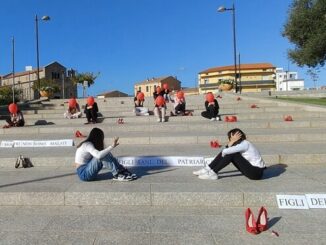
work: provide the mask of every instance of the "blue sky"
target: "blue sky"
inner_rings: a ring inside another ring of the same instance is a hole
[[[194,87],[197,83],[197,73],[211,67],[229,65],[233,64],[232,14],[230,11],[222,13],[217,12],[217,8],[222,5],[228,8],[232,6],[233,0],[58,0],[54,1],[42,0],[1,0],[0,17],[0,74],[6,74],[12,71],[11,48],[11,37],[15,36],[15,71],[23,71],[28,64],[36,68],[35,22],[35,13],[39,16],[48,15],[52,18],[47,22],[39,22],[40,60],[41,67],[56,60],[68,68],[74,68],[81,72],[101,72],[96,84],[88,90],[88,94],[95,95],[103,91],[118,90],[131,94],[134,83],[148,78],[169,75],[177,76],[184,87]],[[293,71],[298,71],[300,78],[304,78],[306,87],[315,86],[304,69],[300,68],[288,61],[286,52],[292,46],[281,34],[291,0],[235,0],[236,17],[237,50],[241,55],[241,63],[252,63],[269,62],[278,67],[289,68]],[[326,70],[322,68],[317,86],[326,85]]]

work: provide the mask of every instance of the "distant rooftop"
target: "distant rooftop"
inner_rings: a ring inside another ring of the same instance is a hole
[[[266,69],[277,68],[270,63],[255,63],[253,64],[240,64],[240,69],[242,70],[259,69]],[[220,72],[218,71],[232,70],[234,69],[234,65],[231,65],[227,66],[223,66],[210,68],[206,70],[199,72],[199,74],[205,73]]]

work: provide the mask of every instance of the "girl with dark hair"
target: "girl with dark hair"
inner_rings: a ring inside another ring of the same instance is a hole
[[[111,153],[114,148],[120,144],[118,142],[119,138],[115,137],[111,146],[104,148],[104,134],[102,130],[98,128],[93,128],[90,133],[88,137],[78,145],[75,157],[75,161],[77,173],[80,179],[84,181],[90,181],[95,180],[99,172],[103,168],[103,164],[113,175],[113,180],[122,181],[130,181],[136,179],[137,177],[136,175],[129,172],[126,168],[121,165],[118,161]]]
[[[202,169],[193,172],[193,174],[198,176],[201,179],[210,179],[214,180],[218,179],[218,172],[232,162],[235,167],[244,175],[250,179],[255,180],[261,179],[263,175],[263,172],[266,167],[264,162],[259,152],[254,145],[250,142],[246,140],[246,136],[244,132],[237,128],[228,131],[228,137],[229,141],[225,148],[220,152],[210,164]]]

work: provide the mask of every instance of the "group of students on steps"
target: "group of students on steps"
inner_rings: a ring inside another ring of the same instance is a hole
[[[250,179],[257,180],[262,178],[264,170],[266,166],[258,150],[247,138],[244,132],[238,128],[234,128],[227,133],[228,138],[228,142],[209,165],[203,167],[203,168],[193,172],[199,179],[217,180],[219,171],[231,163],[245,176]],[[104,166],[113,174],[113,180],[122,181],[131,181],[137,179],[137,175],[132,173],[126,168],[112,155],[111,151],[119,145],[119,138],[115,137],[112,144],[106,148],[104,145],[104,132],[98,128],[93,128],[90,132],[87,138],[78,145],[75,155],[75,164],[77,174],[81,180],[86,181],[96,180],[99,172]],[[174,99],[170,97],[168,86],[164,86],[163,91],[160,87],[156,87],[156,91],[153,93],[154,103],[154,112],[158,122],[166,122],[166,103],[170,102],[174,103],[174,112],[171,112],[171,116],[186,115],[186,103],[183,91],[178,91]],[[205,109],[200,115],[213,121],[222,119],[219,114],[219,104],[212,93],[206,94]],[[25,121],[22,113],[14,102],[7,107],[10,113],[10,119],[7,120],[8,125],[4,127],[21,127],[25,125]],[[88,97],[84,110],[87,120],[87,124],[92,123],[97,123],[98,111],[98,107],[93,97]],[[68,109],[63,116],[70,119],[82,117],[79,105],[74,97],[68,101]],[[138,112],[141,115],[149,115],[148,109],[141,109],[145,100],[143,92],[138,92],[134,99],[136,116]]]

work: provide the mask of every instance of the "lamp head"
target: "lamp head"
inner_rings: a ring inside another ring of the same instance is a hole
[[[218,8],[218,12],[222,12],[226,11],[226,8],[223,6],[221,6]]]
[[[42,20],[47,21],[51,20],[50,19],[50,17],[48,16],[44,16],[43,15]]]

